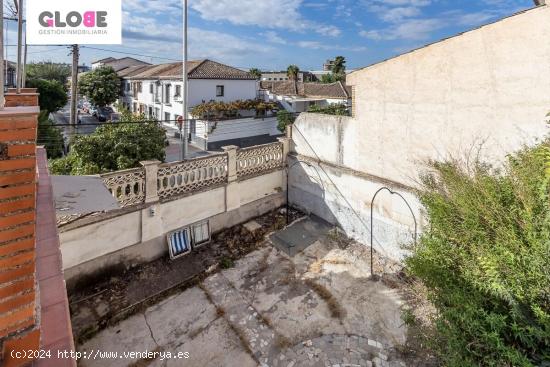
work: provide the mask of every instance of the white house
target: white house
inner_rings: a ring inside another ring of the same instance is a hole
[[[292,81],[280,81],[276,82],[262,81],[260,84],[260,89],[266,101],[279,102],[287,111],[295,113],[306,112],[312,105],[327,106],[333,104],[344,104],[347,106],[351,106],[351,88],[347,87],[341,82],[327,84],[319,83],[307,83]]]
[[[134,113],[140,113],[159,120],[167,126],[176,127],[178,118],[182,115],[182,76],[183,72],[181,63],[170,63],[161,65],[139,66],[132,66],[118,71],[118,75],[122,80],[122,94],[119,102]],[[247,72],[210,60],[188,61],[188,110],[204,102],[217,101],[229,103],[238,100],[254,100],[258,98],[258,83],[255,77]],[[190,134],[192,139],[201,149],[217,149],[221,146],[233,144],[243,146],[272,141],[275,139],[272,134],[276,134],[276,119],[256,119],[252,117],[235,119],[232,123],[224,120],[223,126],[230,129],[225,131],[219,123],[210,121],[192,121],[190,125]]]

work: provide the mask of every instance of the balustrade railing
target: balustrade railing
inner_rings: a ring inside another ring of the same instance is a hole
[[[237,174],[239,178],[243,178],[279,168],[284,166],[284,152],[282,143],[270,143],[272,144],[267,144],[238,150],[237,157]]]
[[[145,171],[142,167],[100,175],[105,185],[114,198],[116,198],[122,207],[130,206],[143,203],[145,198]]]
[[[179,162],[162,164],[154,162],[143,162],[146,168],[138,168],[101,175],[105,185],[122,207],[132,206],[146,202],[152,202],[205,189],[214,186],[265,173],[284,166],[284,154],[285,149],[282,143],[274,143],[241,149],[234,149],[229,152]],[[229,177],[229,171],[236,172],[236,176]]]
[[[163,164],[159,166],[157,179],[158,193],[159,198],[163,199],[185,193],[196,191],[222,183],[227,182],[227,175],[228,159],[226,153],[212,156],[187,160],[183,162],[168,164]]]

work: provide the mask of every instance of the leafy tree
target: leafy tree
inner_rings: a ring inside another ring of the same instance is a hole
[[[328,84],[338,82],[338,81],[345,82],[346,78],[346,62],[345,57],[341,56],[337,56],[334,61],[333,65],[332,65],[330,74],[326,74],[321,77],[321,83]]]
[[[282,110],[277,113],[278,129],[282,132],[284,133],[286,131],[286,127],[293,124],[296,119],[295,115],[285,110]]]
[[[349,107],[344,104],[331,104],[327,106],[322,106],[314,105],[309,107],[308,112],[315,113],[326,114],[331,115],[350,116]]]
[[[37,92],[39,93],[39,101],[40,109],[48,112],[49,113],[55,112],[65,106],[68,100],[66,92],[62,84],[55,80],[33,79],[28,81],[27,82],[27,86],[31,88],[37,88]]]
[[[262,74],[260,70],[256,68],[251,68],[249,71],[249,73],[257,79],[261,79],[261,76]]]
[[[100,67],[84,75],[79,82],[79,88],[81,93],[87,96],[92,103],[100,107],[109,105],[115,102],[118,98],[120,91],[120,80],[113,68],[109,67]]]
[[[331,72],[336,75],[344,75],[346,71],[346,62],[345,57],[341,56],[337,56],[335,59],[331,69]]]
[[[165,161],[165,148],[167,144],[166,132],[158,123],[150,122],[143,116],[136,117],[127,112],[123,112],[119,123],[101,126],[92,135],[78,135],[72,143],[70,152],[66,157],[50,161],[50,169],[53,174],[68,175],[88,175],[139,167],[141,161],[150,160],[156,160]]]
[[[538,146],[527,148],[511,156],[503,168],[496,170],[480,162],[470,162],[467,166],[456,161],[434,162],[429,164],[430,173],[423,176],[419,195],[429,217],[429,224],[416,248],[406,262],[409,272],[421,280],[428,289],[428,297],[436,308],[434,327],[427,335],[433,335],[429,341],[445,366],[540,366],[550,359],[550,139]]]
[[[298,80],[298,75],[300,71],[299,67],[296,65],[289,65],[287,69],[287,76],[288,76],[290,80],[294,80],[294,81]]]
[[[40,114],[38,120],[37,143],[39,145],[43,145],[46,149],[48,158],[53,159],[62,157],[64,150],[64,139],[61,130],[55,126],[54,122],[48,118],[48,111],[43,110]]]
[[[61,85],[66,86],[68,77],[71,75],[71,69],[69,65],[65,64],[54,63],[50,61],[46,62],[32,63],[26,66],[27,80],[36,79],[41,79],[59,82]]]

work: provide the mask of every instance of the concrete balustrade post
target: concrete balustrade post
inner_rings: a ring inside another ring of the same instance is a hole
[[[228,182],[230,183],[236,181],[237,181],[238,176],[237,175],[237,151],[238,147],[233,145],[229,145],[231,146],[226,146],[222,147],[222,150],[227,153],[228,157]]]
[[[145,168],[145,203],[153,203],[159,201],[158,190],[158,182],[157,184],[158,176],[158,169],[161,162],[157,160],[150,161],[144,161],[139,163]]]
[[[226,205],[226,211],[240,208],[240,196],[238,178],[237,163],[237,159],[238,147],[233,145],[231,146],[225,146],[221,148],[227,153],[228,159],[228,183],[226,187],[225,197]]]

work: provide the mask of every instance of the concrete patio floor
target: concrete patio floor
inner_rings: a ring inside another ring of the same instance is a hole
[[[79,347],[79,351],[88,353],[113,351],[120,352],[116,359],[81,359],[79,366],[233,366],[237,367],[256,366],[406,366],[395,349],[406,342],[406,329],[400,316],[403,303],[398,291],[387,287],[383,283],[369,281],[369,248],[352,242],[346,247],[331,234],[323,234],[303,251],[291,258],[267,242],[265,246],[236,262],[234,267],[206,278],[200,286],[188,289],[157,304],[99,333]],[[166,359],[158,358],[150,360],[122,357],[123,352],[141,352],[145,351],[188,352],[188,359]]]

